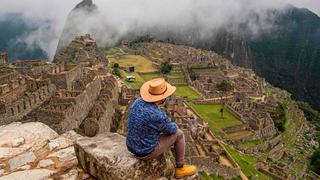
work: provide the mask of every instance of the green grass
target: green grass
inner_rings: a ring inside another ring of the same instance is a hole
[[[189,69],[213,69],[217,67],[213,66],[213,64],[212,63],[210,68],[208,65],[209,64],[204,63],[202,64],[189,64],[188,68],[189,66]]]
[[[140,74],[138,73],[129,73],[122,70],[120,70],[122,78],[123,81],[129,86],[134,89],[140,89],[140,88],[144,82],[148,81],[155,78],[162,77],[157,73]],[[197,99],[202,97],[194,90],[190,87],[186,85],[184,86],[177,86],[177,91],[176,89],[175,95],[176,95],[180,97],[188,97],[186,98]],[[134,76],[136,77],[135,81],[131,82],[128,82],[124,79],[126,79],[126,76]]]
[[[201,96],[195,91],[190,87],[188,86],[177,86],[177,91],[176,89],[175,95],[182,97],[186,96],[187,98],[196,99],[201,98]]]
[[[119,48],[112,48],[108,50],[107,49],[106,53],[109,58],[111,56],[112,57],[118,53],[122,52],[121,51],[121,49]]]
[[[200,96],[197,92],[187,85],[188,84],[184,81],[186,83],[180,84],[176,84],[172,83],[173,86],[174,84],[177,88],[175,95],[182,97],[188,97],[186,98],[196,99],[201,98],[201,94]],[[162,75],[159,73],[154,73],[140,74],[141,77],[146,81],[152,80],[152,79],[161,77],[164,78],[169,79],[170,82],[170,79],[179,78],[184,79],[184,74],[181,72],[183,71],[175,71],[167,75]]]
[[[199,174],[201,180],[225,180],[225,178],[220,176],[209,175],[205,172],[204,171],[200,171]]]
[[[163,77],[165,77],[159,74],[161,73],[148,73],[146,74],[140,74],[141,77],[146,81],[148,81],[156,78]]]
[[[220,110],[222,107],[222,105],[197,105],[191,102],[189,103],[188,103],[199,115],[204,121],[208,123],[209,126],[212,131],[217,133],[221,133],[222,131],[221,129],[229,126],[238,125],[242,124],[243,123],[225,109],[224,110],[224,118],[221,118],[220,114]]]
[[[285,122],[284,126],[285,130],[282,135],[282,137],[287,148],[288,147],[292,147],[296,141],[297,137],[297,134],[301,126],[303,126],[304,121],[301,119],[293,119],[287,110],[285,112]]]
[[[246,154],[241,154],[228,145],[224,145],[225,148],[228,152],[230,154],[240,167],[243,173],[250,179],[250,176],[252,179],[263,180],[267,180],[272,179],[271,177],[261,172],[254,168],[254,166],[257,162],[256,158],[254,156],[244,155]]]
[[[129,73],[122,70],[120,70],[121,76],[122,81],[126,84],[133,89],[140,89],[140,88],[145,81],[138,73]],[[130,82],[126,81],[126,76],[135,76],[136,79],[132,82]]]
[[[250,141],[246,141],[238,145],[241,147],[249,148],[254,147],[256,147],[262,144],[263,142],[260,140],[254,140]]]
[[[184,74],[181,72],[172,72],[168,74],[164,75],[159,73],[160,72],[156,72],[152,73],[145,73],[140,75],[147,81],[155,78],[157,78],[162,77],[168,79],[173,79],[177,78],[180,79],[178,78],[184,79]]]
[[[151,61],[142,56],[130,55],[125,55],[118,59],[112,57],[108,58],[111,63],[118,63],[122,68],[126,68],[130,66],[134,66],[136,72],[132,73],[127,72],[123,70],[120,70],[121,75],[123,82],[127,84],[130,87],[134,89],[140,89],[143,83],[152,79],[161,77],[165,78],[169,80],[181,79],[183,83],[179,82],[178,84],[173,83],[172,85],[178,86],[176,91],[175,95],[182,97],[185,97],[195,99],[202,97],[194,90],[188,86],[186,81],[185,81],[183,72],[181,66],[173,66],[173,70],[169,74],[165,75],[160,74],[157,69],[155,69]],[[131,82],[126,82],[126,76],[134,76],[136,77],[135,81]],[[119,49],[111,49],[108,54],[114,54],[120,51]]]
[[[153,72],[158,70],[154,68],[153,63],[153,62],[148,59],[144,58],[146,57],[135,55],[125,55],[118,59],[114,58],[109,58],[109,60],[113,63],[118,63],[120,66],[121,67],[127,68],[134,65],[136,73],[137,72]]]
[[[283,133],[283,139],[287,140],[285,141],[285,145],[286,144],[289,146],[293,145],[294,142],[296,138],[295,135],[294,136],[296,130],[295,125],[290,115],[286,109],[285,114],[285,122],[284,126],[285,130]]]

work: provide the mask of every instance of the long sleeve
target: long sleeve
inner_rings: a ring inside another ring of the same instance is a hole
[[[170,119],[165,113],[161,112],[159,115],[159,131],[163,133],[168,135],[175,134],[177,132],[178,128],[177,124],[171,121]]]

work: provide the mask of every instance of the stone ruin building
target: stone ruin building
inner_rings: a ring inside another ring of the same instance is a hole
[[[218,139],[214,136],[205,122],[193,112],[188,106],[184,104],[184,100],[177,98],[174,96],[167,100],[165,106],[165,110],[178,125],[184,133],[186,141],[186,160],[190,163],[195,165],[209,173],[229,179],[241,176],[241,172],[240,168],[226,151],[223,147]]]
[[[173,61],[181,64],[185,73],[186,78],[191,85],[204,97],[204,101],[194,101],[198,103],[211,104],[224,104],[229,111],[237,117],[242,120],[244,124],[240,126],[226,128],[225,132],[230,133],[236,133],[240,131],[247,131],[249,132],[247,137],[239,137],[237,141],[243,141],[252,138],[266,139],[272,137],[277,133],[277,131],[266,107],[274,108],[278,105],[272,100],[272,97],[265,96],[265,80],[255,75],[255,74],[252,70],[233,66],[229,61],[214,53],[189,47],[171,45],[160,43],[153,43],[150,48],[155,48],[166,57],[170,57]],[[232,90],[225,92],[220,92],[216,86],[223,81],[227,82],[232,86]],[[191,74],[195,75],[195,79],[191,79]]]
[[[0,100],[0,125],[3,125],[18,121],[25,122],[41,122],[49,126],[60,134],[76,128],[81,132],[89,136],[93,136],[99,133],[109,131],[116,113],[116,108],[118,104],[119,90],[117,80],[111,75],[106,72],[107,61],[98,48],[90,35],[85,35],[73,40],[83,47],[72,47],[75,42],[73,42],[61,53],[56,56],[54,63],[46,61],[18,61],[0,69],[0,87],[1,91]],[[78,53],[69,53],[75,49],[83,51],[80,48],[87,48],[85,57]],[[74,56],[78,64],[70,63],[70,56]],[[90,62],[90,64],[85,64],[81,62]]]
[[[0,52],[0,64],[6,64],[8,61],[8,54],[5,52]]]
[[[94,135],[100,132],[110,131],[110,127],[104,126],[111,123],[118,101],[118,86],[116,81],[113,76],[109,75],[106,76],[96,75],[94,70],[78,65],[57,64],[47,62],[27,61],[14,63],[11,72],[1,76],[1,108],[0,123],[2,125],[17,121],[28,122],[34,122],[32,121],[42,122],[48,125],[59,133],[65,132],[69,130],[81,127],[85,128],[85,133],[89,135]],[[87,129],[89,121],[93,126]]]
[[[100,51],[96,43],[91,37],[89,34],[84,35],[86,36],[81,36],[77,37],[65,48],[58,51],[55,56],[53,62],[56,63],[74,63],[84,65],[84,66],[98,64],[98,63],[102,63],[107,65],[107,62],[104,53]]]
[[[90,175],[102,179],[127,179],[133,177],[140,178],[144,176],[151,177],[168,177],[172,174],[173,164],[165,159],[145,163],[137,160],[125,149],[125,138],[119,134],[126,135],[126,121],[130,106],[134,99],[139,96],[139,91],[129,88],[118,78],[107,73],[107,61],[104,55],[99,50],[95,41],[88,35],[78,37],[66,48],[57,53],[53,62],[41,61],[14,62],[0,68],[0,134],[6,134],[5,141],[0,141],[0,180],[2,175],[8,178],[13,177],[21,177],[35,173],[42,177],[51,177],[55,179],[67,179],[71,177],[81,179],[91,179]],[[241,125],[227,127],[222,129],[228,135],[236,135],[240,132],[248,132],[246,136],[237,137],[230,142],[237,150],[247,154],[253,154],[268,150],[268,158],[277,161],[286,155],[284,145],[275,127],[268,110],[274,109],[277,105],[273,97],[265,96],[265,82],[249,70],[232,66],[229,61],[224,60],[216,54],[188,47],[171,45],[159,43],[151,43],[149,48],[156,47],[164,57],[169,57],[174,62],[181,64],[188,84],[194,87],[205,98],[200,100],[189,100],[172,96],[162,108],[179,126],[184,132],[187,144],[186,155],[186,160],[209,173],[229,179],[244,176],[239,166],[226,150],[219,136],[210,132],[208,125],[185,102],[191,101],[197,104],[222,104],[235,116],[242,121]],[[257,167],[260,171],[270,173],[279,179],[288,179],[293,178],[287,168],[281,164],[269,165],[260,160]],[[245,140],[262,139],[266,142],[257,148],[241,148],[238,144]],[[222,81],[228,81],[234,88],[229,92],[219,93],[214,87]],[[147,52],[147,48],[137,49],[133,53],[143,54]],[[190,77],[190,70],[199,75],[194,81]],[[197,68],[190,68],[188,64],[202,64]],[[10,148],[10,151],[1,151],[3,147]],[[106,133],[112,131],[120,134]],[[143,171],[148,168],[148,172]]]

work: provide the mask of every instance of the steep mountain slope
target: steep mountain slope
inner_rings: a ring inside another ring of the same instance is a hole
[[[318,81],[320,77],[320,18],[316,15],[306,9],[298,9],[293,7],[284,12],[275,12],[276,17],[275,28],[271,32],[265,33],[255,39],[242,32],[243,35],[222,33],[217,37],[215,42],[204,48],[212,49],[219,53],[224,55],[231,59],[233,63],[237,65],[254,69],[256,73],[264,77],[274,85],[285,89],[292,93],[296,99],[306,100],[316,108],[320,110],[320,96],[318,92],[320,91],[320,85]]]
[[[90,26],[88,26],[84,25],[89,22],[86,21],[92,20],[93,22],[93,19],[87,19],[84,17],[96,16],[97,10],[98,12],[96,5],[93,4],[92,0],[84,0],[78,4],[69,14],[63,31],[58,44],[57,51],[57,52],[68,45],[74,37],[88,33],[89,30],[85,29],[89,27],[90,31],[93,31]],[[83,27],[85,26],[87,27],[85,28]]]
[[[121,37],[124,39],[128,39],[146,34],[149,34],[159,40],[169,40],[179,44],[191,45],[191,46],[215,51],[220,54],[231,59],[232,63],[243,67],[252,68],[259,75],[265,78],[274,85],[285,89],[292,93],[296,99],[308,101],[315,108],[320,109],[320,83],[316,82],[320,79],[320,19],[317,15],[306,9],[297,8],[289,6],[283,10],[276,10],[272,9],[266,10],[265,14],[267,18],[263,17],[258,12],[252,12],[250,20],[235,24],[231,22],[210,35],[203,37],[202,32],[202,26],[195,22],[183,31],[171,31],[167,28],[155,27],[150,27],[149,29],[139,30],[132,29],[130,33]],[[61,37],[58,49],[65,47],[65,42],[70,41],[70,35],[89,33],[95,37],[99,36],[99,27],[105,25],[97,23],[96,27],[81,27],[84,21],[88,21],[94,17],[98,20],[99,14],[97,6],[93,4],[91,0],[85,0],[76,7],[69,15],[64,32]],[[273,28],[266,28],[262,27],[258,33],[252,33],[252,23],[263,24],[266,19],[271,22]],[[111,27],[107,27],[111,37],[118,33]],[[83,14],[91,15],[91,18],[86,17],[83,21],[81,18]]]
[[[47,55],[38,45],[34,44],[28,44],[23,40],[29,33],[33,31],[37,28],[31,23],[26,22],[20,14],[6,14],[0,18],[0,51],[4,51],[9,53],[9,60],[24,59],[47,59]]]

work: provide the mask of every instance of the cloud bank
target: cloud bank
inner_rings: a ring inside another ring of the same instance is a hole
[[[201,33],[196,35],[205,38],[221,27],[228,27],[232,31],[236,30],[238,24],[245,22],[249,24],[250,29],[254,35],[262,31],[273,27],[273,18],[267,15],[267,10],[271,8],[280,10],[285,9],[287,3],[300,7],[309,8],[320,15],[320,0],[314,0],[240,0],[146,0],[95,0],[94,3],[98,6],[98,10],[90,13],[83,11],[74,12],[70,15],[67,30],[73,30],[64,32],[66,43],[75,35],[87,33],[91,33],[100,44],[107,45],[115,42],[120,38],[129,34],[138,34],[150,30],[161,33],[167,31],[171,31],[179,33],[187,31],[190,33],[195,28],[201,29]],[[69,13],[80,0],[1,0],[0,5],[0,16],[9,13],[22,13],[26,20],[30,19],[37,28],[23,40],[29,44],[38,43],[49,55],[51,59],[54,54],[67,17]],[[252,12],[259,13],[259,21],[253,16]]]

